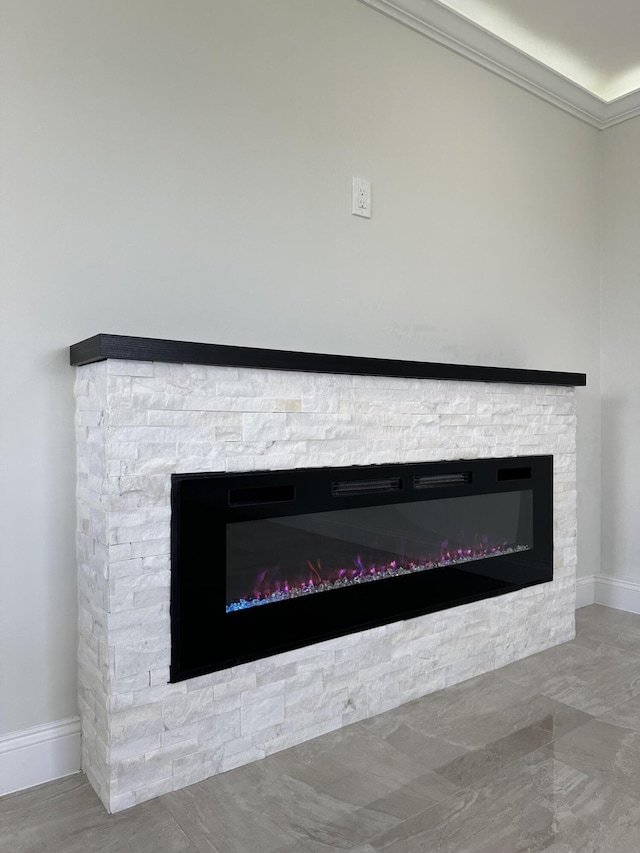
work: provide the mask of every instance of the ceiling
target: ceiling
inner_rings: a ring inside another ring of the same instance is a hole
[[[361,0],[361,1],[549,101],[593,125],[603,128],[640,114],[640,3],[636,0]]]

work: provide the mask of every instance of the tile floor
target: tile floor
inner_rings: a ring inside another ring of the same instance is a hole
[[[515,853],[519,851],[552,851],[558,853],[640,853],[640,617],[595,605],[578,610],[576,640],[365,721],[110,817],[81,774],[0,799],[0,853],[267,853],[481,853]]]

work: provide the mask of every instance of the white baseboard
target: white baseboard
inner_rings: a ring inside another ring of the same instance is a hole
[[[596,603],[595,602],[595,576],[587,576],[589,577],[578,578],[576,581],[576,609]]]
[[[634,581],[617,579],[598,575],[580,578],[576,581],[576,609],[593,603],[633,613],[640,614],[640,583]]]
[[[595,603],[633,613],[640,614],[640,583],[633,581],[616,579],[600,576],[595,576]]]
[[[74,717],[16,732],[0,737],[0,796],[27,788],[79,772],[81,759],[80,732],[80,721],[78,717]]]

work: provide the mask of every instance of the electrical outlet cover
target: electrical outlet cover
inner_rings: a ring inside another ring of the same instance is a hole
[[[354,177],[352,180],[352,214],[367,218],[371,218],[371,184],[368,180]]]

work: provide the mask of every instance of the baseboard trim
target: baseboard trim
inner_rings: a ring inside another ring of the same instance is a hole
[[[80,771],[81,754],[80,735],[81,730],[79,717],[70,718],[16,732],[0,737],[0,796],[28,788],[72,774]]]
[[[596,603],[613,608],[633,613],[640,614],[640,583],[633,581],[617,579],[600,576],[596,576],[594,585],[595,589],[594,599]]]
[[[595,576],[587,576],[589,577],[578,578],[576,581],[576,609],[590,605],[595,603]]]
[[[580,578],[576,581],[576,609],[594,603],[631,613],[640,614],[640,582],[618,579],[597,575]]]

